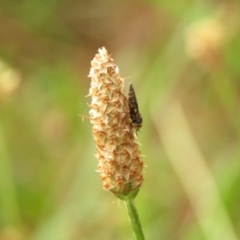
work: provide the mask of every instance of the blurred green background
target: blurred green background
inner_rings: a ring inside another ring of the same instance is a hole
[[[0,0],[0,240],[94,240],[98,239],[111,240],[134,239],[124,204],[108,192],[103,191],[100,178],[96,172],[97,162],[90,124],[87,118],[83,123],[80,116],[88,114],[90,98],[86,98],[90,83],[88,76],[91,61],[99,48],[105,46],[119,67],[121,76],[127,77],[126,86],[133,82],[144,121],[139,137],[146,167],[144,184],[136,199],[136,203],[147,240],[240,240],[240,55],[240,1],[162,0],[148,1],[52,0],[45,1],[35,0]]]

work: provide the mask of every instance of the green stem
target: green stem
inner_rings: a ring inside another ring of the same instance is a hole
[[[138,215],[138,213],[134,203],[134,199],[133,198],[129,198],[125,200],[126,206],[128,211],[129,217],[132,227],[134,235],[136,239],[137,240],[143,240],[145,239],[144,236],[141,225]]]

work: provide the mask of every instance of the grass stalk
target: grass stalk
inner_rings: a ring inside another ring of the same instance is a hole
[[[134,235],[136,240],[144,240],[145,238],[142,229],[141,224],[136,207],[135,206],[134,200],[133,198],[129,198],[125,200],[125,202],[128,213],[132,228]]]

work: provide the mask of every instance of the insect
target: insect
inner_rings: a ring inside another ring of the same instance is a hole
[[[128,103],[130,111],[130,117],[132,121],[133,126],[131,127],[136,129],[136,131],[137,133],[142,126],[142,123],[143,121],[140,113],[138,107],[138,105],[134,89],[132,85],[133,84],[130,84],[128,96]],[[131,128],[130,131],[132,130]]]

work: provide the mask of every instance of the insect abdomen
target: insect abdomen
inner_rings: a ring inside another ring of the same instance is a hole
[[[142,127],[142,123],[143,121],[140,113],[138,107],[138,103],[136,97],[135,92],[133,88],[132,84],[130,84],[128,98],[128,102],[130,113],[130,117],[132,121],[133,126],[137,131]]]

